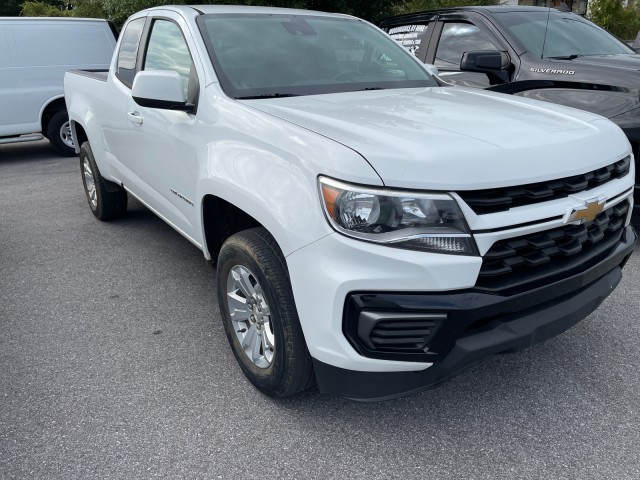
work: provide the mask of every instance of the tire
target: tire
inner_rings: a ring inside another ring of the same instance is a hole
[[[99,219],[105,221],[121,217],[126,214],[127,204],[127,192],[120,186],[103,178],[100,173],[94,158],[89,142],[84,142],[81,147],[79,156],[81,169],[82,179],[86,197],[92,212]]]
[[[54,114],[49,121],[47,127],[46,136],[57,152],[65,156],[76,156],[75,147],[70,128],[68,114],[66,110],[61,110]]]
[[[227,239],[220,250],[216,274],[219,306],[227,338],[238,363],[245,375],[253,385],[266,395],[278,398],[288,397],[314,385],[312,361],[307,348],[297,313],[285,260],[275,240],[263,227],[240,232]],[[252,312],[257,313],[251,321]],[[250,338],[252,328],[254,333]]]

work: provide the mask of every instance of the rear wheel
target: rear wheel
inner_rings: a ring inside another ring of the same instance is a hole
[[[61,154],[67,156],[74,156],[76,155],[74,142],[72,136],[67,110],[61,110],[52,116],[48,123],[46,135],[53,147]]]
[[[263,228],[255,228],[232,235],[222,246],[217,265],[217,284],[219,305],[228,341],[239,364],[245,375],[259,390],[268,395],[281,398],[293,395],[313,385],[314,381],[312,364],[299,321],[284,257],[273,237]]]
[[[83,183],[87,200],[93,214],[100,220],[109,220],[123,216],[126,212],[127,204],[127,193],[121,186],[106,180],[101,176],[94,158],[89,142],[84,142],[81,147],[80,152],[80,163]]]

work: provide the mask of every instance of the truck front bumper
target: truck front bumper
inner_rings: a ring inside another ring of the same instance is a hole
[[[371,361],[372,369],[356,368],[325,361],[315,353],[322,347],[310,348],[314,361],[316,377],[321,391],[355,400],[373,401],[393,398],[433,387],[479,360],[492,354],[516,351],[552,337],[568,329],[593,312],[618,284],[622,276],[621,269],[632,253],[636,242],[636,235],[631,227],[627,227],[613,252],[604,260],[579,274],[536,289],[509,296],[481,293],[472,288],[444,293],[425,293],[408,290],[404,292],[351,291],[344,297],[341,336],[349,342],[351,349],[360,359]],[[366,338],[366,330],[358,327],[362,312],[371,311],[389,315],[424,315],[429,318],[445,315],[433,329],[433,335],[419,357],[424,360],[410,369],[402,358],[415,361],[419,358],[376,353]],[[384,364],[392,366],[385,371],[379,367]],[[320,345],[312,340],[311,345]]]

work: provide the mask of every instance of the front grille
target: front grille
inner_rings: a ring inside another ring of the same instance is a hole
[[[566,197],[571,194],[591,189],[614,179],[621,178],[629,173],[631,162],[630,156],[605,167],[583,174],[555,180],[524,185],[500,188],[470,191],[461,191],[457,192],[460,196],[476,214],[485,214],[506,211],[512,208]]]
[[[525,288],[530,289],[586,270],[608,256],[620,239],[629,208],[629,201],[624,201],[596,215],[593,221],[578,225],[569,225],[549,230],[496,242],[484,256],[476,288],[497,293],[515,293]]]

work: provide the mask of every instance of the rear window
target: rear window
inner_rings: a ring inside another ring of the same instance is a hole
[[[37,23],[11,25],[15,41],[19,65],[27,67],[42,66],[68,66],[109,65],[113,50],[113,35],[109,30],[106,23],[94,23],[62,22],[58,24]]]

